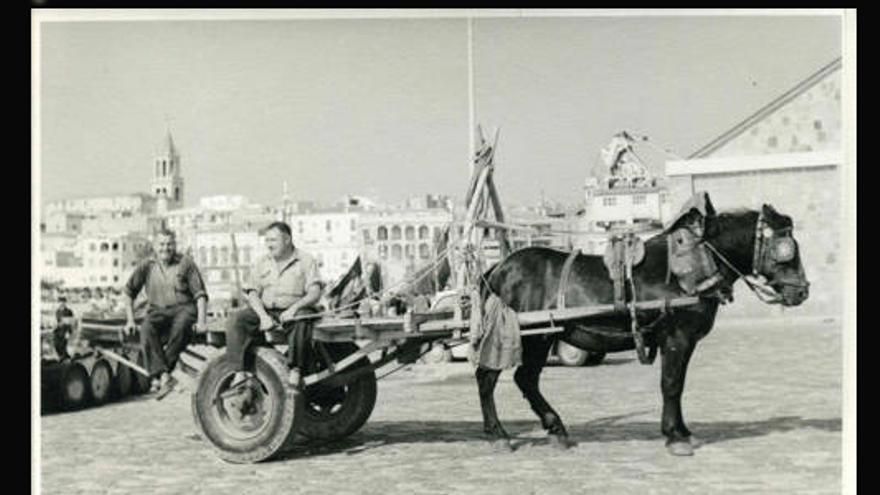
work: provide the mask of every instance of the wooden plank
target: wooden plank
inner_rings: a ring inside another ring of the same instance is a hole
[[[98,353],[116,361],[128,367],[144,376],[150,377],[150,375],[148,371],[138,365],[114,352],[104,349],[99,349],[96,349]]]
[[[333,371],[326,370],[304,377],[303,381],[306,386],[316,383],[326,378],[351,366],[361,359],[369,354],[386,346],[386,343],[372,342],[338,362],[333,367]]]

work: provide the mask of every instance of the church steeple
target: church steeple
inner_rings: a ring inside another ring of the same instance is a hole
[[[183,179],[180,173],[180,158],[170,130],[166,125],[166,134],[161,147],[153,162],[153,176],[151,182],[151,190],[157,201],[157,209],[159,213],[172,209],[180,208],[183,204]]]

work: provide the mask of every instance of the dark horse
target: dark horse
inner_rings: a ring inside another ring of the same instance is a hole
[[[701,296],[698,304],[677,308],[659,319],[660,311],[638,313],[638,319],[656,323],[645,341],[657,345],[661,353],[663,405],[661,431],[667,438],[667,447],[674,455],[692,455],[691,436],[682,416],[681,401],[688,364],[698,341],[712,330],[721,297],[714,294],[732,294],[732,284],[745,273],[763,276],[777,301],[786,306],[799,306],[808,296],[808,286],[795,241],[791,236],[792,221],[790,217],[778,213],[770,206],[764,205],[761,212],[745,210],[723,213],[706,218],[704,239],[716,250],[714,256],[723,279],[720,283],[724,290]],[[522,337],[522,363],[515,371],[515,382],[547,431],[553,444],[563,448],[570,445],[564,423],[539,391],[539,379],[551,346],[557,338],[585,350],[603,352],[631,351],[635,346],[630,330],[630,318],[625,312],[566,324],[564,332]],[[568,254],[546,248],[532,247],[517,251],[487,271],[485,284],[509,306],[518,312],[555,308],[561,271]],[[646,240],[644,260],[632,270],[637,300],[644,301],[681,297],[685,295],[674,280],[668,277],[667,239],[665,233]],[[601,256],[577,255],[565,291],[566,307],[572,307],[613,303],[613,285]],[[485,431],[496,448],[511,450],[509,439],[497,416],[493,394],[500,371],[478,366],[476,371]],[[764,256],[783,238],[787,238],[784,256]]]

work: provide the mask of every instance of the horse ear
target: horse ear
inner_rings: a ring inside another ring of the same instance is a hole
[[[708,193],[709,192],[704,192],[705,202],[705,209],[707,217],[712,217],[716,216],[716,211]]]

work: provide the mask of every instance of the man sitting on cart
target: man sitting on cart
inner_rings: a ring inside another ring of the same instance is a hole
[[[284,325],[296,316],[316,312],[314,306],[320,299],[323,289],[316,260],[309,254],[294,246],[289,226],[283,222],[274,222],[264,229],[267,256],[257,259],[241,287],[248,307],[233,314],[228,321],[226,331],[226,356],[241,372],[246,369],[245,357],[247,348],[262,335],[257,332],[269,330],[280,324]],[[308,354],[302,345],[296,346],[297,342],[307,342],[311,323],[307,320],[300,320],[293,323],[289,336],[288,363],[291,367],[290,384],[299,387],[301,376],[298,369],[306,365],[304,361]]]
[[[141,325],[141,343],[145,351],[147,368],[152,379],[159,381],[159,391],[155,399],[160,400],[172,391],[177,382],[171,375],[181,353],[188,343],[195,323],[197,332],[205,328],[206,318],[207,295],[201,275],[194,261],[176,251],[176,238],[174,232],[162,229],[156,235],[154,244],[155,258],[148,259],[135,268],[125,286],[123,293],[127,318],[126,329],[133,332],[135,323],[133,302],[143,288],[146,293],[149,306]]]

